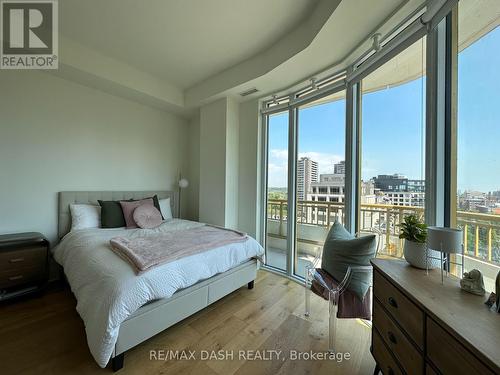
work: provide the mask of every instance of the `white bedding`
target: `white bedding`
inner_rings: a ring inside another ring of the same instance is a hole
[[[161,232],[192,228],[203,224],[173,218],[155,229],[88,229],[73,231],[66,235],[58,246],[53,249],[55,260],[64,267],[64,271],[77,301],[77,310],[84,322],[90,350],[99,366],[105,367],[111,356],[118,335],[120,324],[145,303],[157,299],[171,297],[177,290],[188,287],[198,282],[230,269],[253,257],[262,256],[265,250],[250,236],[246,242],[230,244],[159,266],[141,275],[136,275],[130,266],[109,249],[109,240],[115,236],[134,237]]]

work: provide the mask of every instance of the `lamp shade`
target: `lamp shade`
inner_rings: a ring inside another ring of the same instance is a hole
[[[446,253],[462,253],[463,235],[462,230],[453,228],[432,226],[427,228],[428,233],[427,238],[427,247],[430,249]]]
[[[178,185],[180,188],[184,188],[188,187],[189,183],[187,179],[182,178],[182,179],[179,180]]]

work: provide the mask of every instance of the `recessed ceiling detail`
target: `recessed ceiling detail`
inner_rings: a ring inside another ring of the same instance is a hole
[[[366,8],[366,0],[251,0],[151,0],[144,2],[133,0],[67,0],[59,2],[60,42],[60,71],[50,73],[182,115],[189,114],[189,110],[223,95],[233,95],[242,98],[255,97],[255,91],[244,94],[251,88],[259,87],[259,95],[281,88],[303,77],[310,77],[322,68],[343,58],[405,4],[420,3],[424,0],[379,0],[370,12],[359,11]]]

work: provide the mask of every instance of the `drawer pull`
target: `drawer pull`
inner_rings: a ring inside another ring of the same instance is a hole
[[[397,308],[398,308],[398,305],[396,301],[393,297],[389,297],[388,300],[388,302],[392,307]]]
[[[13,281],[22,279],[23,277],[22,275],[18,275],[16,276],[12,276],[8,278],[10,280],[8,281]]]
[[[396,337],[393,332],[389,331],[387,334],[389,339],[393,344],[397,344],[397,341]]]
[[[24,258],[13,258],[15,259],[10,259],[9,261],[10,263],[14,263],[23,262],[24,260]]]

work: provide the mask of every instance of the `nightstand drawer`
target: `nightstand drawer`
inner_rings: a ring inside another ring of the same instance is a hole
[[[375,297],[381,304],[400,325],[403,329],[412,339],[420,349],[423,349],[424,343],[424,312],[421,310],[378,272],[376,271],[373,276],[374,292]]]
[[[427,318],[427,355],[435,366],[444,374],[477,374],[485,375],[493,373],[459,342],[436,323],[433,319]]]
[[[385,345],[382,339],[375,329],[372,332],[372,353],[383,374],[386,375],[391,375],[404,374],[401,370],[396,361]]]
[[[17,270],[11,270],[0,272],[0,288],[8,288],[27,283],[39,281],[43,280],[45,276],[43,271],[45,270],[44,266],[34,267],[21,269]]]
[[[379,302],[375,300],[373,308],[373,327],[376,329],[383,339],[386,345],[398,360],[401,366],[407,374],[422,374],[424,370],[424,358],[382,307]]]
[[[0,252],[0,272],[10,270],[32,267],[43,265],[45,264],[47,256],[47,248],[39,246],[32,246],[30,247],[22,248],[18,248],[12,251]]]

